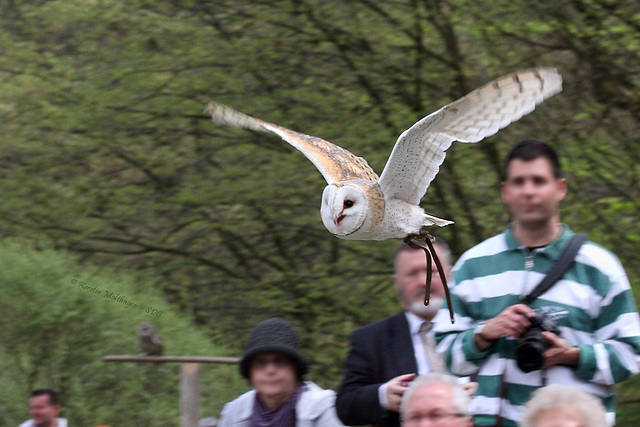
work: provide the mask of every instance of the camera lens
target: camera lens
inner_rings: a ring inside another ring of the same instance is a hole
[[[526,373],[538,370],[542,367],[543,361],[543,354],[548,346],[545,339],[541,338],[539,339],[530,339],[522,343],[516,347],[516,362],[519,369]]]
[[[530,320],[532,324],[527,331],[523,334],[521,342],[516,346],[515,353],[517,365],[523,372],[527,373],[541,369],[544,361],[543,353],[546,351],[550,344],[542,335],[543,331],[553,332],[559,336],[560,333],[553,318],[547,315],[540,314]]]

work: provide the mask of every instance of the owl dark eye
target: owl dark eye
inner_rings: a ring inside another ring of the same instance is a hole
[[[350,200],[345,200],[344,202],[344,206],[345,208],[349,208],[353,206],[354,204],[354,202]]]

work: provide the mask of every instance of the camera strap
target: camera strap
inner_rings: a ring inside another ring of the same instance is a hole
[[[583,234],[575,234],[572,238],[563,252],[539,284],[527,295],[521,298],[521,303],[529,305],[533,301],[553,286],[572,265],[578,252],[583,244],[587,239],[587,235]]]

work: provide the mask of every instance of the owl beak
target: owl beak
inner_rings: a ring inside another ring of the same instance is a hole
[[[337,218],[336,217],[335,224],[339,228],[346,215],[343,214],[344,210],[342,210]]]

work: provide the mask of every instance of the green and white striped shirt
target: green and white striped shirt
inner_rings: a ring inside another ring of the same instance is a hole
[[[446,308],[440,312],[435,322],[438,351],[444,355],[450,373],[462,376],[478,373],[479,388],[471,404],[475,425],[493,426],[499,414],[504,426],[516,426],[526,403],[534,390],[546,384],[560,384],[573,385],[601,398],[607,410],[607,418],[612,424],[615,419],[613,385],[637,373],[640,369],[640,321],[627,277],[618,259],[609,251],[591,242],[586,242],[581,248],[573,265],[551,289],[532,302],[531,307],[552,314],[557,320],[561,335],[569,344],[580,348],[579,364],[573,367],[556,365],[548,369],[524,373],[517,367],[515,359],[516,340],[506,336],[499,339],[487,351],[479,351],[473,340],[474,329],[479,323],[494,317],[532,291],[559,257],[574,233],[564,224],[562,236],[547,246],[530,251],[515,240],[510,229],[479,244],[465,253],[454,266],[455,284],[452,288],[452,300],[455,313],[455,324],[450,324]]]

